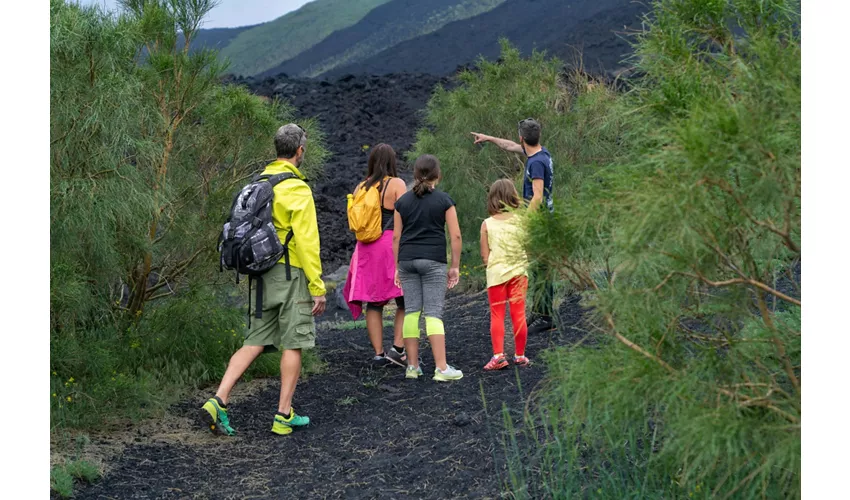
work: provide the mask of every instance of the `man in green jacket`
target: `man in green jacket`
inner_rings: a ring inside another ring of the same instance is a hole
[[[262,276],[263,295],[262,318],[253,319],[247,332],[244,344],[231,358],[228,367],[215,396],[206,401],[199,412],[213,433],[232,435],[236,432],[230,424],[227,412],[227,405],[232,388],[255,359],[264,352],[282,351],[281,364],[281,389],[278,409],[271,431],[280,435],[290,434],[294,428],[309,424],[309,417],[296,414],[291,404],[301,368],[301,350],[315,346],[315,326],[313,317],[324,313],[326,289],[321,278],[320,244],[315,206],[311,190],[298,168],[304,157],[307,139],[306,132],[295,123],[281,126],[275,136],[277,159],[266,167],[263,174],[272,175],[289,172],[298,177],[278,183],[275,187],[272,217],[281,242],[292,229],[293,236],[288,245],[290,260],[291,279],[287,280],[284,258]]]

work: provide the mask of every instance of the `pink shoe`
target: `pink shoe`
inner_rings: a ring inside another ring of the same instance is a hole
[[[530,360],[525,356],[517,356],[515,355],[513,359],[514,364],[518,366],[523,366],[521,367],[529,366],[530,362]]]
[[[484,366],[484,370],[488,371],[499,370],[504,368],[508,366],[508,363],[504,356],[497,357],[495,356]]]

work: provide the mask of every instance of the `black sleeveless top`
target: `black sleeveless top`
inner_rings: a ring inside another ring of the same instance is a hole
[[[387,183],[383,185],[382,191],[381,202],[381,221],[382,231],[390,230],[394,230],[394,209],[386,209],[384,206],[384,199],[389,182],[388,180]]]

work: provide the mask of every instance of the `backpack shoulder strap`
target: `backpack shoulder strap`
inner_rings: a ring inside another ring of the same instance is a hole
[[[284,173],[272,175],[273,176],[268,176],[267,180],[273,187],[282,181],[287,180],[293,178],[297,178],[294,173],[288,172],[284,172]]]
[[[384,205],[384,201],[389,183],[392,178],[390,177],[385,177],[382,182],[383,182],[382,189],[381,188],[382,193],[381,200],[381,208],[383,209]]]

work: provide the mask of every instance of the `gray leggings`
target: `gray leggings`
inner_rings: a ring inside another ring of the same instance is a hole
[[[442,319],[442,315],[447,287],[447,264],[425,259],[417,259],[398,262],[398,271],[404,295],[405,313],[423,312],[425,317]]]

